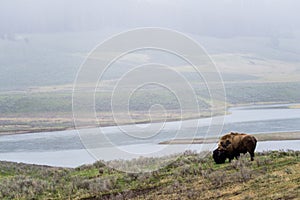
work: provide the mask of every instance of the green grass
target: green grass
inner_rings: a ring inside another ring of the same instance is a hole
[[[73,121],[72,104],[72,95],[70,90],[48,91],[20,92],[9,93],[5,92],[0,94],[0,133],[45,131],[58,130],[62,130],[74,127]],[[201,112],[199,115],[192,107],[181,115],[180,105],[174,95],[166,93],[159,89],[152,89],[142,90],[132,96],[129,102],[129,107],[132,119],[138,123],[150,121],[150,117],[148,112],[152,105],[159,104],[163,106],[167,112],[167,120],[177,120],[181,118],[186,119],[200,117],[210,116],[211,101],[206,89],[199,86],[196,92]],[[299,102],[300,94],[296,92],[300,86],[300,82],[292,82],[288,83],[254,83],[250,84],[242,83],[225,83],[227,104],[232,106],[236,105],[259,104],[282,103],[295,103]],[[110,106],[111,102],[109,93],[106,92],[102,93],[97,93],[95,107],[98,115],[101,115],[100,120],[101,125],[114,125],[114,122]],[[128,113],[121,105],[127,103],[121,93],[118,98],[114,99],[115,106],[114,110],[122,114]],[[163,111],[159,111],[151,118],[156,122],[165,118]],[[82,94],[82,108],[75,108],[80,110],[85,107],[84,103],[88,102]],[[217,106],[222,104],[221,98],[216,100]],[[83,121],[80,126],[90,126],[87,122]],[[189,99],[185,99],[185,104],[190,105]],[[220,110],[213,114],[225,114]],[[123,125],[129,123],[128,121],[122,121]]]
[[[24,114],[35,114],[51,112],[52,113],[72,113],[72,96],[71,91],[64,91],[62,92],[45,92],[23,93],[4,93],[0,94],[0,108],[2,116],[12,114],[16,116]],[[293,82],[295,83],[269,83],[243,84],[241,83],[237,84],[231,83],[225,84],[226,90],[226,96],[228,103],[233,104],[262,103],[269,103],[273,102],[284,103],[293,103],[298,102],[300,98],[300,94],[295,91],[300,87],[300,83]],[[160,90],[144,90],[132,96],[129,103],[131,110],[140,111],[147,111],[153,104],[161,104],[168,110],[180,109],[180,107],[175,97],[171,94],[167,94]],[[110,93],[98,93],[96,96],[96,110],[99,112],[110,111]],[[199,102],[199,106],[203,109],[208,109],[210,106],[208,102],[210,102],[210,98],[206,90],[200,88],[196,91],[197,93]],[[120,95],[118,99],[113,99],[117,101],[116,106],[124,98]]]
[[[282,83],[253,83],[249,84],[243,83],[231,83],[225,84],[226,90],[226,96],[228,103],[233,104],[238,104],[269,103],[297,103],[300,98],[300,93],[296,92],[300,86],[300,82]]]
[[[92,199],[111,199],[115,198],[138,199],[151,199],[155,198],[166,199],[174,199],[178,198],[185,199],[193,198],[202,199],[229,198],[244,198],[258,199],[262,197],[261,195],[267,199],[271,199],[275,197],[284,198],[299,198],[300,194],[296,190],[300,182],[300,174],[298,169],[300,165],[300,151],[274,151],[270,152],[256,153],[255,161],[251,162],[249,156],[242,156],[239,160],[235,160],[230,163],[218,165],[213,162],[210,154],[203,158],[198,154],[191,152],[187,152],[183,155],[179,156],[176,161],[162,168],[157,171],[144,173],[127,173],[118,171],[107,167],[99,161],[91,165],[85,165],[74,169],[70,168],[59,168],[8,162],[0,162],[0,199],[81,199],[85,198]],[[149,162],[152,158],[141,158],[137,160],[125,161],[127,165],[131,167],[138,163],[142,164]],[[117,164],[119,161],[112,161]]]

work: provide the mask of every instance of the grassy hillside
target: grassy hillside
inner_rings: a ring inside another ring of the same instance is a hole
[[[0,37],[0,133],[16,133],[42,131],[61,130],[74,127],[72,116],[72,90],[77,71],[90,50],[106,38],[111,35],[112,31],[102,31],[100,32],[64,33],[50,34],[30,34],[16,35],[16,38],[24,38],[19,40],[7,40]],[[299,33],[292,37],[276,38],[276,45],[272,45],[272,38],[262,37],[242,37],[224,38],[204,37],[196,35],[190,35],[205,48],[220,71],[226,91],[227,105],[232,105],[270,103],[299,103],[300,93],[296,92],[300,86],[299,77],[299,54],[300,50],[296,45],[300,40]],[[133,95],[129,102],[132,118],[138,123],[150,121],[148,109],[153,105],[160,104],[168,111],[167,120],[176,120],[181,118],[194,118],[204,116],[210,116],[210,94],[203,79],[191,69],[186,62],[175,56],[159,51],[143,50],[124,56],[106,71],[103,91],[111,90],[120,76],[137,65],[148,63],[164,63],[174,67],[194,86],[202,113],[195,113],[195,109],[180,116],[180,106],[175,97],[161,90],[145,90]],[[102,92],[96,100],[96,105],[97,114],[101,115],[100,120],[101,125],[114,125],[115,123],[110,112],[110,95]],[[168,79],[171,85],[183,91],[182,84]],[[93,119],[83,119],[82,126],[88,126]],[[157,121],[162,119],[164,113],[160,112],[153,119]],[[212,76],[211,72],[202,72],[203,78]],[[122,114],[128,111],[118,110]],[[135,85],[128,85],[132,89]],[[221,110],[218,114],[225,114]],[[124,120],[125,124],[130,122]],[[128,90],[127,86],[122,86]]]
[[[64,87],[52,88],[42,88],[28,92],[5,92],[0,94],[0,133],[16,133],[41,131],[62,130],[74,127],[72,111],[72,95],[70,90],[63,90]],[[193,109],[184,112],[181,117],[180,106],[175,97],[158,89],[142,90],[132,96],[128,103],[132,118],[136,123],[147,122],[151,119],[148,111],[152,105],[158,104],[163,105],[167,112],[166,116],[167,120],[176,120],[181,118],[186,119],[200,117],[210,116],[209,110],[211,106],[209,101],[210,97],[206,89],[199,86],[196,92],[198,99],[201,113],[198,113]],[[282,83],[225,83],[227,105],[240,105],[270,103],[298,103],[300,98],[300,93],[296,92],[300,86],[300,82],[284,82]],[[96,103],[95,107],[99,118],[99,124],[104,125],[115,125],[111,111],[110,98],[110,93],[101,92],[96,95]],[[156,121],[164,119],[164,113],[158,111],[152,119]],[[88,126],[93,119],[82,119],[81,126]],[[127,110],[115,108],[116,111],[122,114],[127,113]],[[115,103],[119,106],[121,105],[122,95]],[[225,114],[220,110],[214,114]],[[130,122],[124,120],[122,123],[126,124]]]
[[[127,173],[116,171],[103,165],[101,162],[97,162],[92,165],[85,165],[74,169],[64,168],[58,168],[17,163],[5,162],[0,162],[0,198],[3,199],[179,199],[214,199],[218,198],[227,199],[300,199],[300,151],[274,151],[270,152],[256,153],[255,161],[251,163],[249,156],[243,156],[238,160],[220,165],[214,164],[210,154],[202,158],[197,154],[191,152],[187,152],[181,156],[173,163],[157,171],[149,173]],[[116,164],[122,164],[131,168],[137,164],[153,163],[156,159],[148,158],[141,158],[130,161],[110,161]]]

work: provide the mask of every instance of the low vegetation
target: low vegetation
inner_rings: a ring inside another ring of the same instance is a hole
[[[53,131],[69,129],[74,127],[72,108],[72,96],[70,88],[62,88],[56,90],[47,88],[43,90],[42,88],[27,92],[4,92],[0,94],[0,134],[32,132]],[[165,94],[162,91],[154,89],[150,91],[142,91],[137,95],[132,97],[129,108],[132,120],[136,123],[147,123],[151,119],[154,121],[160,121],[165,120],[170,121],[211,116],[210,96],[206,89],[202,89],[203,87],[199,86],[196,92],[199,102],[201,113],[197,113],[194,109],[187,110],[182,112],[175,96]],[[242,83],[225,83],[227,105],[232,106],[255,104],[286,103],[297,103],[300,98],[300,93],[295,92],[300,86],[298,82],[291,82],[289,83],[254,83],[250,85]],[[110,100],[110,95],[105,93],[99,93],[96,97],[96,102],[95,107],[98,115],[99,125],[104,126],[116,125],[111,111]],[[77,124],[81,127],[95,126],[93,122],[94,118],[85,118],[79,120]],[[167,112],[158,111],[150,117],[148,112],[151,106],[157,104],[162,105]],[[114,113],[120,116],[127,114],[127,110],[115,108],[119,113]],[[213,115],[224,115],[224,110],[220,109],[214,111]],[[121,124],[128,124],[133,122],[124,118]],[[121,105],[121,102],[117,100],[116,105]],[[290,108],[297,108],[296,105]],[[222,103],[220,98],[220,106]]]
[[[157,171],[145,173],[129,173],[122,172],[106,167],[100,160],[92,165],[86,165],[78,167],[74,169],[68,168],[59,168],[8,162],[0,162],[0,198],[3,199],[214,199],[218,198],[229,199],[295,199],[300,198],[300,151],[273,151],[269,152],[256,153],[255,161],[251,162],[248,155],[243,156],[238,160],[220,165],[216,165],[213,161],[210,154],[203,157],[193,152],[186,152],[177,158],[177,160]],[[150,162],[154,158],[142,158],[130,161],[111,161],[115,164],[124,164],[129,167],[134,167],[136,163],[145,163]]]

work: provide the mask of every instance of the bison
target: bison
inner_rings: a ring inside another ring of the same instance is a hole
[[[221,137],[219,143],[218,142],[218,147],[213,153],[213,157],[216,163],[224,163],[227,158],[229,158],[229,162],[231,162],[231,160],[235,158],[236,158],[237,160],[241,153],[245,154],[245,153],[249,152],[251,157],[251,161],[255,160],[254,159],[254,152],[256,147],[257,141],[255,137],[254,136],[242,133],[236,133],[232,132],[230,133],[225,135]]]

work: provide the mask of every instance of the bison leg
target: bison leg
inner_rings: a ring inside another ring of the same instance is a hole
[[[254,161],[254,157],[255,155],[254,154],[255,148],[252,148],[247,151],[249,152],[251,157],[251,161]]]
[[[236,153],[234,157],[238,160],[240,156],[240,153]]]
[[[249,152],[251,157],[251,161],[254,161],[254,152]]]
[[[229,162],[230,162],[234,159],[235,155],[231,155],[231,154],[227,157],[229,158]]]

